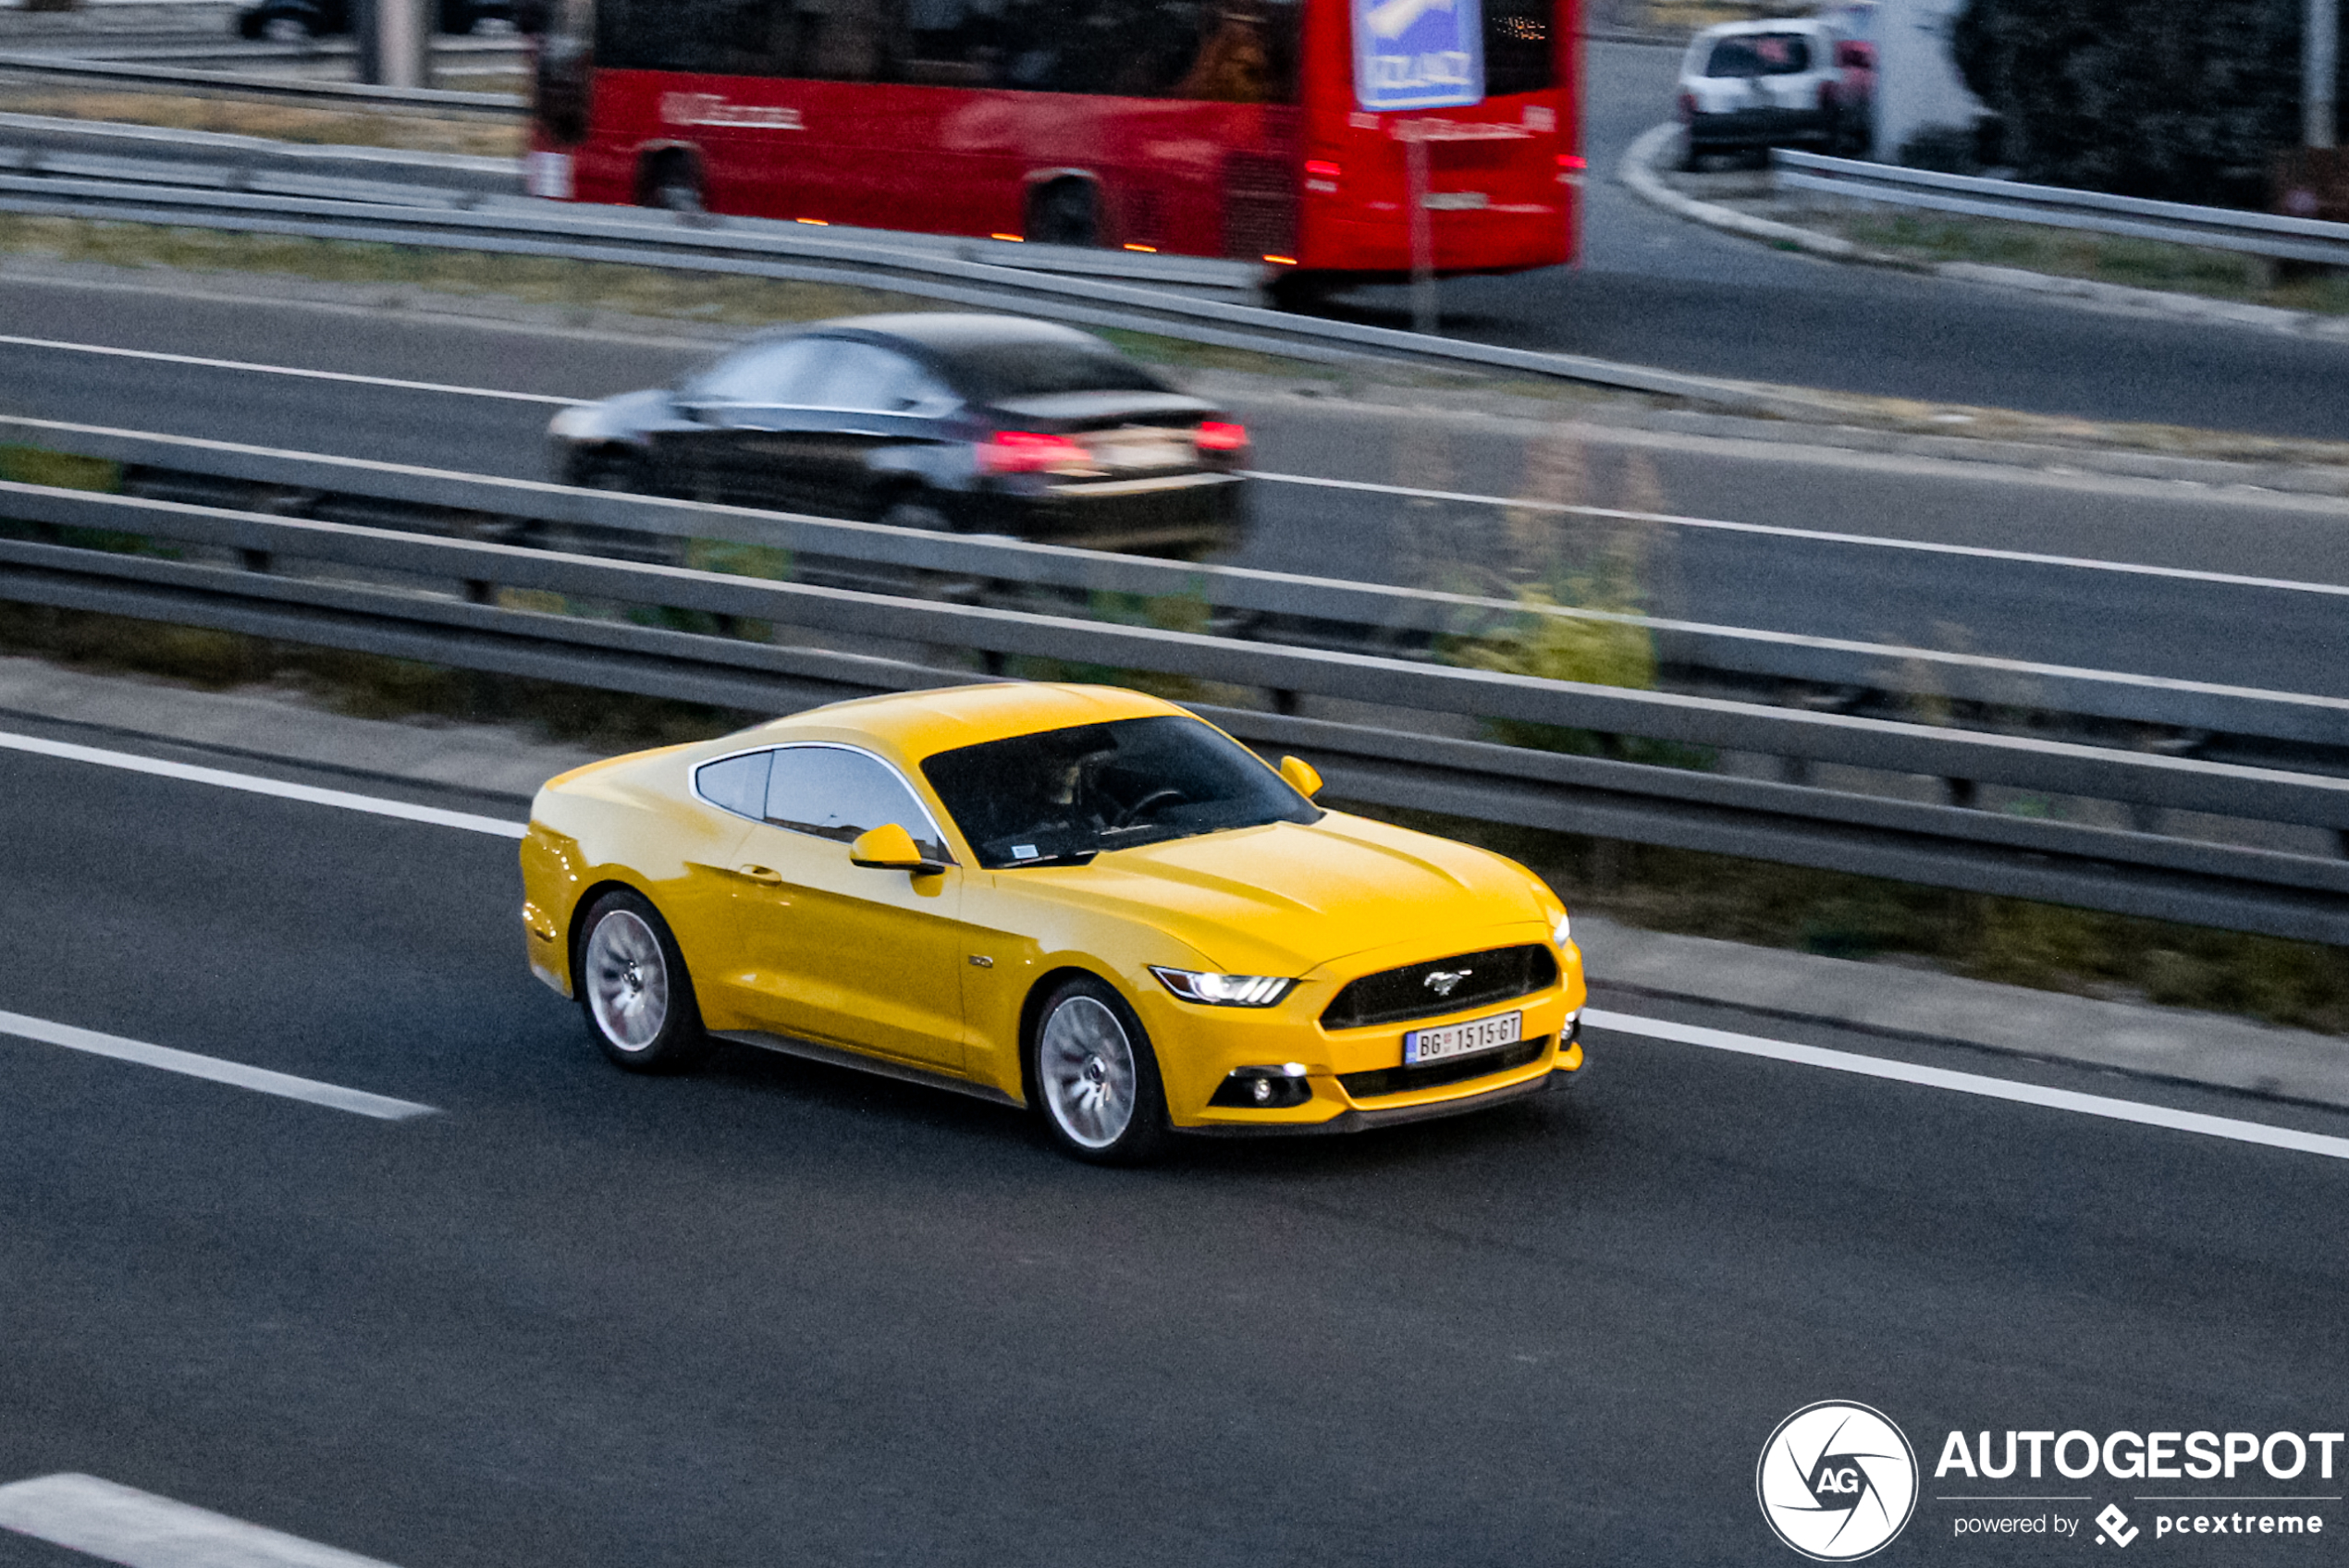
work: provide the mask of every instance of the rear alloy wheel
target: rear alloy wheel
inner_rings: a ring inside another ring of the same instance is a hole
[[[1113,989],[1095,978],[1079,976],[1064,984],[1047,1002],[1037,1021],[1031,1079],[1044,1124],[1057,1145],[1077,1158],[1102,1164],[1138,1164],[1161,1152],[1169,1135],[1163,1093],[1151,1047],[1138,1020]]]
[[[589,1027],[607,1057],[624,1069],[647,1072],[676,1071],[693,1065],[707,1052],[707,1047],[687,969],[666,924],[647,900],[623,889],[603,895],[584,914],[574,985]]]

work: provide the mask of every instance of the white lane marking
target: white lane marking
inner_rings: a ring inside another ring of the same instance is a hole
[[[1587,1009],[1582,1016],[1588,1025],[1684,1044],[2088,1115],[2349,1160],[2349,1139],[2105,1096],[2048,1087],[1612,1011]]]
[[[435,1108],[215,1058],[107,1035],[16,1013],[0,1011],[0,1034],[328,1108],[379,1120],[398,1121],[437,1113]]]
[[[2349,585],[2321,583],[1958,545],[1593,507],[1583,505],[1253,471],[1247,471],[1248,477],[1272,483],[1466,503],[1841,545],[2168,579],[2208,584],[2232,585],[2349,597]]]
[[[0,346],[95,355],[229,371],[358,385],[386,388],[560,407],[577,406],[586,400],[552,396],[309,369],[0,334]]]
[[[0,1486],[0,1527],[129,1568],[393,1568],[387,1563],[92,1476],[68,1472]]]
[[[0,732],[0,750],[12,750],[336,808],[517,839],[526,837],[526,824],[397,801],[6,732]]]

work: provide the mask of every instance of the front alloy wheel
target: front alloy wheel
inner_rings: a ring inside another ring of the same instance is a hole
[[[598,1045],[611,1060],[631,1071],[661,1072],[687,1066],[702,1053],[706,1044],[689,977],[672,937],[652,904],[632,892],[606,894],[587,913],[574,984]]]
[[[1053,995],[1038,1022],[1033,1079],[1047,1127],[1060,1146],[1080,1158],[1103,1163],[1138,1163],[1159,1151],[1166,1133],[1164,1099],[1150,1046],[1138,1020],[1111,987],[1088,977],[1070,981]]]

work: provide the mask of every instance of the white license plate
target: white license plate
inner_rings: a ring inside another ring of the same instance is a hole
[[[1403,1059],[1405,1065],[1419,1065],[1459,1057],[1516,1043],[1522,1038],[1522,1011],[1517,1011],[1445,1026],[1408,1032],[1403,1038]]]

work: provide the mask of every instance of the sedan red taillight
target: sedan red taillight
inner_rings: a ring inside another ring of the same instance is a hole
[[[1245,450],[1248,444],[1248,433],[1240,423],[1223,421],[1206,421],[1198,427],[1195,438],[1198,448],[1204,453],[1233,453]]]
[[[1091,458],[1084,447],[1071,438],[1056,435],[1005,430],[993,435],[978,447],[979,465],[983,471],[996,475],[1065,471],[1090,467]]]

